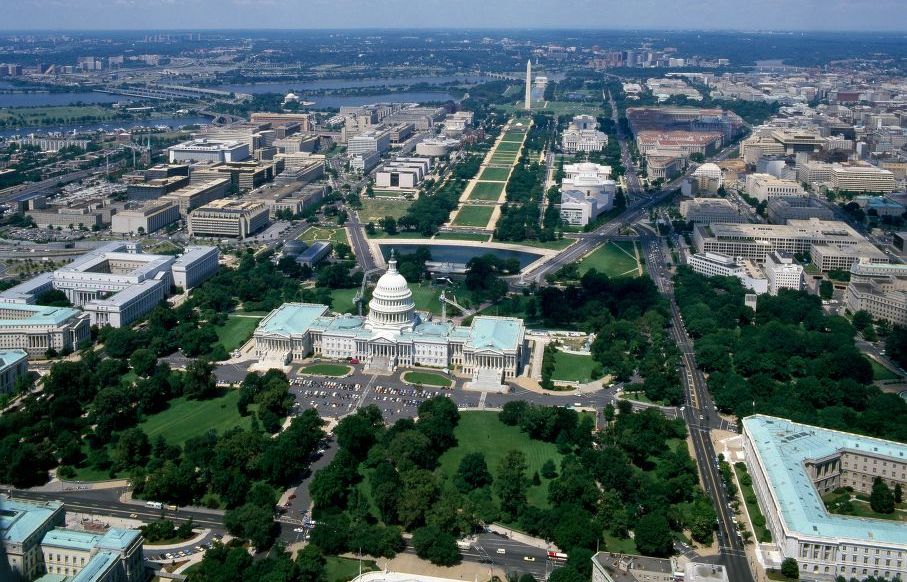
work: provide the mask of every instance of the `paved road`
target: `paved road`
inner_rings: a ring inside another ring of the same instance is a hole
[[[716,428],[731,428],[717,413],[703,374],[697,365],[693,343],[686,331],[675,299],[669,272],[658,242],[650,239],[643,244],[648,257],[647,265],[650,275],[660,291],[669,297],[672,311],[672,334],[682,356],[681,375],[686,392],[683,416],[691,436],[703,486],[718,516],[718,539],[720,547],[720,562],[727,568],[729,579],[738,582],[749,582],[753,581],[742,540],[738,536],[736,525],[733,520],[734,514],[729,505],[730,499],[726,491],[721,477],[716,454],[710,438],[710,431]]]
[[[96,168],[90,168],[69,173],[59,176],[52,177],[38,182],[10,187],[0,191],[0,203],[6,203],[12,201],[22,201],[33,195],[52,188],[71,182],[83,179],[95,173],[99,173],[104,170]]]

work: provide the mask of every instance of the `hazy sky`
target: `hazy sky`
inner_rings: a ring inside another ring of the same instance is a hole
[[[907,27],[904,6],[907,0],[0,0],[0,29],[135,29],[250,28],[350,28],[373,27],[415,28],[444,27],[505,27],[522,28],[577,27],[611,29],[616,28],[643,28],[813,30],[869,30],[906,31]]]

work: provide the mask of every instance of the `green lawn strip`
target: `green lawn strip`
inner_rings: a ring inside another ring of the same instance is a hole
[[[489,235],[476,234],[470,233],[446,232],[440,232],[435,237],[436,239],[453,240],[480,241],[488,241]]]
[[[312,226],[304,231],[297,239],[310,244],[316,241],[329,241],[335,243],[342,242],[348,244],[348,237],[345,229],[341,227],[328,227]]]
[[[509,169],[492,167],[486,167],[480,175],[479,180],[498,181],[507,181],[509,174]]]
[[[325,566],[327,582],[347,582],[359,576],[360,571],[365,572],[378,571],[378,566],[373,560],[361,560],[361,566],[359,560],[332,556],[327,556]]]
[[[461,412],[459,424],[455,430],[458,445],[445,452],[439,460],[441,471],[449,477],[454,475],[463,457],[467,454],[475,452],[483,453],[490,471],[496,476],[501,461],[510,450],[519,450],[526,455],[529,479],[548,460],[552,460],[558,468],[563,458],[554,444],[531,439],[516,426],[509,426],[502,423],[495,412],[473,411]],[[544,508],[550,507],[547,498],[549,480],[542,477],[540,486],[530,486],[527,493],[528,502],[535,507]]]
[[[873,381],[880,381],[895,380],[899,378],[897,374],[893,372],[876,360],[870,357],[868,359],[872,368],[873,376]]]
[[[605,545],[602,549],[613,553],[617,553],[633,555],[638,555],[638,551],[636,547],[635,542],[632,538],[623,539],[614,537],[605,531],[604,536]]]
[[[262,318],[258,317],[230,315],[225,323],[214,328],[218,338],[218,343],[223,346],[228,353],[240,347],[250,338],[258,324]]]
[[[361,197],[362,207],[358,212],[361,222],[366,223],[370,221],[378,222],[376,221],[387,216],[391,216],[397,219],[404,215],[412,202],[408,200],[394,200],[377,198]]]
[[[370,236],[369,238],[376,239],[417,239],[426,238],[419,232],[410,232],[412,231],[398,232],[392,236],[387,234],[382,230],[378,229],[375,235]]]
[[[352,368],[349,366],[341,364],[318,363],[306,366],[300,370],[300,373],[324,376],[341,377],[351,372]]]
[[[331,290],[332,303],[330,307],[332,311],[339,313],[356,313],[357,309],[353,303],[353,299],[358,291],[358,288],[352,288],[350,289],[335,289]]]
[[[403,196],[407,194],[411,194],[414,192],[411,190],[404,191],[398,190],[391,190],[377,189],[373,189],[373,193],[374,193],[376,197],[399,197]]]
[[[522,144],[521,142],[509,141],[502,141],[495,150],[495,153],[512,152],[516,153],[520,148]]]
[[[762,527],[752,522],[751,524],[754,529],[754,536],[757,541],[764,542],[770,541],[771,535],[765,526],[765,518],[759,506],[752,484],[746,485],[741,478],[745,475],[749,476],[747,470],[734,464],[733,468],[736,474],[741,496],[746,506],[751,521],[761,521]]]
[[[530,240],[520,241],[516,244],[540,248],[555,250],[562,250],[577,241],[573,239],[564,238],[550,241],[540,241]]]
[[[404,374],[402,378],[404,382],[429,386],[444,387],[448,387],[453,383],[450,379],[440,374],[429,372],[413,371],[409,371]]]
[[[600,367],[590,355],[582,355],[566,353],[558,350],[555,354],[555,369],[552,375],[552,380],[559,381],[570,381],[586,383],[594,379],[592,373],[594,368],[598,368],[600,372]]]
[[[469,196],[470,200],[474,199],[481,200],[498,200],[504,189],[505,185],[503,182],[486,182],[478,181],[475,184]]]
[[[190,400],[184,397],[177,398],[170,401],[168,409],[147,418],[137,426],[146,433],[152,442],[159,435],[163,435],[169,444],[181,445],[188,439],[202,435],[212,429],[219,433],[238,426],[246,429],[250,428],[252,415],[241,417],[237,409],[237,403],[240,395],[238,390],[226,390],[221,396],[206,400]]]
[[[452,224],[460,226],[486,227],[491,217],[494,208],[490,206],[475,206],[463,205]]]
[[[657,404],[647,397],[644,392],[631,391],[627,391],[622,393],[622,397],[628,400],[632,400],[648,404]]]
[[[634,271],[638,266],[633,251],[632,243],[619,243],[609,242],[598,248],[580,262],[579,271],[581,275],[594,268],[599,272],[612,277],[634,276]]]

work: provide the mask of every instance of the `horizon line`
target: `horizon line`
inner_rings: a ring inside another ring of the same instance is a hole
[[[876,34],[907,35],[907,29],[866,29],[826,28],[780,29],[761,28],[749,29],[718,27],[713,28],[661,27],[603,27],[572,25],[547,27],[535,26],[502,26],[410,26],[406,27],[388,26],[336,27],[327,26],[311,27],[204,27],[206,26],[174,28],[167,27],[133,28],[114,27],[110,28],[0,28],[0,33],[36,33],[117,32],[248,32],[279,31],[285,32],[304,31],[395,31],[442,31],[446,32],[493,31],[567,31],[590,32],[660,32],[675,33],[688,32],[695,33],[795,34],[824,33]]]

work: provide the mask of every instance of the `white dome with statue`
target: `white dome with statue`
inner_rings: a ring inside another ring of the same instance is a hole
[[[376,331],[388,330],[401,331],[411,330],[418,324],[412,292],[405,278],[397,269],[397,261],[392,255],[388,263],[388,271],[379,278],[369,303],[369,311],[366,326]]]

